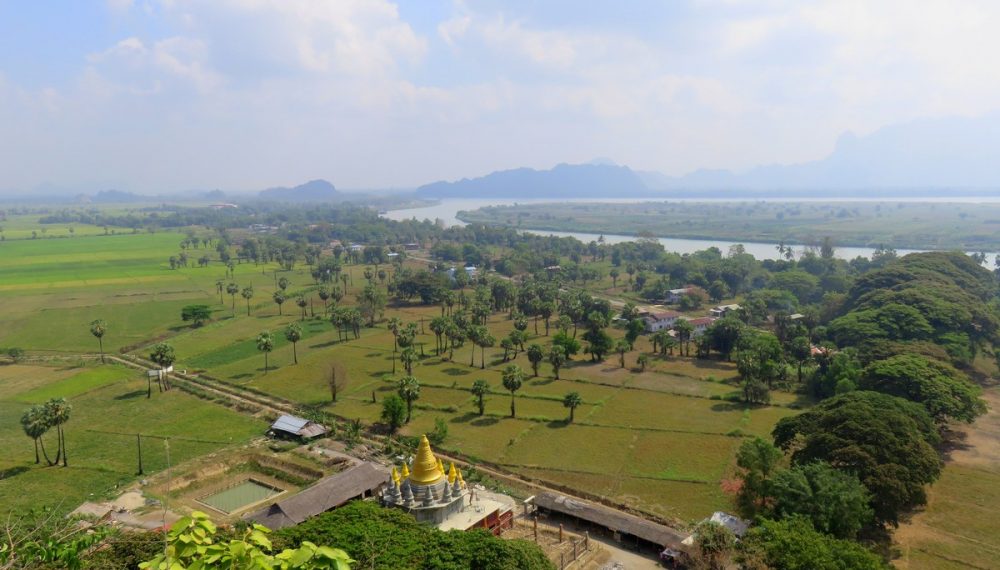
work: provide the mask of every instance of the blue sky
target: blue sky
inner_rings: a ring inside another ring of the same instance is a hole
[[[681,174],[700,168],[746,169],[756,165],[815,160],[828,154],[844,131],[864,135],[882,127],[923,118],[984,115],[996,111],[1000,85],[993,58],[1000,50],[1000,6],[996,2],[917,0],[756,1],[716,0],[605,2],[572,0],[501,1],[277,0],[0,0],[0,192],[21,193],[42,187],[88,192],[111,187],[140,192],[217,188],[247,191],[323,177],[344,188],[401,188],[521,166],[538,168],[606,156],[635,168]]]

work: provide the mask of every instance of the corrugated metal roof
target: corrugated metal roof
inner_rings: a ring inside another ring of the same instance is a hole
[[[662,547],[679,547],[686,535],[668,527],[636,516],[601,505],[555,493],[546,491],[535,496],[533,502],[536,506],[597,524],[612,530],[632,535]]]
[[[366,492],[373,492],[390,480],[390,471],[370,462],[364,462],[337,474],[319,480],[312,486],[289,498],[264,508],[247,517],[272,529],[281,528],[298,524],[311,517],[335,508],[350,500],[359,496]]]
[[[288,432],[299,436],[301,430],[310,422],[306,419],[290,415],[282,415],[271,425],[271,429],[273,429]]]

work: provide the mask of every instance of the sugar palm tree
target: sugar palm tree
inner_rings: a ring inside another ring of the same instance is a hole
[[[250,316],[250,301],[254,295],[254,291],[252,285],[249,285],[241,290],[241,296],[246,300],[247,308],[247,315]]]
[[[489,386],[486,380],[482,379],[476,379],[471,388],[471,393],[476,397],[480,416],[484,414],[485,404],[485,400],[484,402],[485,395],[489,393]]]
[[[256,337],[256,345],[258,350],[264,353],[265,361],[264,373],[266,376],[268,369],[268,354],[274,349],[274,339],[270,331],[264,330]]]
[[[103,336],[106,334],[108,326],[107,322],[102,319],[96,319],[90,323],[90,331],[92,335],[98,339],[101,358],[101,362],[105,363],[103,347]]]
[[[235,297],[240,291],[239,287],[235,282],[231,282],[226,285],[226,292],[231,296],[232,302],[232,312],[235,317]]]
[[[482,327],[486,334],[478,336],[476,344],[481,347],[481,369],[485,369],[485,352],[486,348],[494,346],[496,343],[495,337],[489,333],[487,327]]]
[[[418,359],[416,350],[413,347],[409,346],[401,350],[399,358],[405,369],[407,374],[412,374],[412,369],[413,365]]]
[[[517,364],[510,364],[503,369],[502,376],[502,381],[504,388],[511,392],[511,418],[516,417],[515,398],[515,392],[520,389],[523,383],[524,373],[522,369]]]
[[[302,329],[298,323],[292,322],[285,328],[284,335],[287,340],[293,344],[293,360],[295,364],[298,364],[297,357],[297,343],[302,337]]]
[[[574,392],[567,393],[563,400],[563,405],[571,411],[568,420],[571,424],[574,420],[575,409],[582,404],[582,399],[578,392]]]
[[[306,314],[306,307],[308,306],[308,302],[303,295],[299,295],[296,301],[297,306],[300,308],[301,312],[300,320],[304,321]]]
[[[397,386],[399,396],[406,402],[407,408],[406,424],[411,420],[412,408],[413,402],[419,399],[420,391],[420,385],[416,378],[410,375],[407,375],[400,379]]]
[[[549,352],[549,362],[553,368],[555,380],[558,380],[561,367],[566,363],[566,353],[564,348],[559,345],[554,345]]]
[[[29,437],[33,439],[35,450],[36,464],[40,464],[39,447],[41,447],[42,453],[49,465],[53,464],[47,454],[42,437],[50,428],[44,408],[41,406],[33,406],[24,412],[20,421],[25,434]]]
[[[623,339],[616,341],[615,347],[615,351],[619,353],[620,361],[620,367],[623,368],[625,367],[625,353],[631,350],[631,346],[628,342]]]
[[[527,356],[531,364],[533,372],[533,376],[538,376],[538,367],[545,355],[542,346],[538,344],[532,344],[528,346],[527,352]]]
[[[392,373],[395,374],[396,370],[396,354],[398,347],[398,340],[403,324],[401,319],[397,317],[391,317],[388,321],[386,326],[393,336],[393,340],[392,369]]]
[[[55,463],[58,464],[61,456],[63,467],[68,466],[67,459],[68,454],[66,448],[64,431],[62,426],[69,421],[72,407],[64,398],[54,398],[45,403],[44,410],[47,422],[51,426],[57,429],[58,449]]]
[[[158,343],[151,348],[149,359],[160,366],[161,370],[166,370],[175,362],[176,356],[173,347],[166,343]],[[167,375],[164,371],[158,378],[158,384],[160,391],[169,390],[170,384],[169,384]]]
[[[280,290],[273,293],[273,298],[274,302],[278,305],[279,309],[279,316],[283,314],[282,311],[282,306],[286,299],[284,292]]]

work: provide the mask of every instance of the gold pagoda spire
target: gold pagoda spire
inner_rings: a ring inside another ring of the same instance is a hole
[[[421,438],[413,464],[413,469],[409,476],[410,482],[415,484],[426,485],[434,483],[440,480],[444,475],[443,469],[440,460],[435,457],[430,447],[430,444],[425,434]]]
[[[449,484],[454,484],[457,477],[457,471],[454,462],[450,462],[450,467],[448,473],[448,480]]]
[[[391,477],[393,482],[398,486],[400,483],[400,476],[395,466],[393,466],[391,473]]]
[[[401,479],[405,479],[409,477],[410,476],[410,472],[408,467],[406,463],[404,462],[402,466],[401,473],[400,472]]]
[[[437,458],[437,463],[439,471],[443,474],[447,473],[446,472],[442,460],[439,458]]]
[[[457,470],[457,480],[458,480],[461,487],[466,487],[466,484],[463,478],[461,470]]]

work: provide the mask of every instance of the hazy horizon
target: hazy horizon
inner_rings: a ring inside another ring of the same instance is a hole
[[[847,141],[914,124],[964,122],[995,140],[1000,79],[991,58],[999,46],[1000,5],[987,2],[743,2],[736,0],[616,3],[455,1],[393,3],[385,0],[121,0],[0,4],[0,197],[42,192],[73,193],[111,189],[146,194],[218,189],[238,193],[326,178],[340,189],[408,190],[435,181],[480,177],[493,171],[524,167],[543,169],[605,157],[635,169],[679,176],[705,169],[751,173],[754,184],[772,184],[773,173],[762,167],[821,161],[841,151]],[[935,169],[910,169],[940,185],[964,185],[965,163],[943,163]],[[908,167],[905,153],[885,158],[892,168]],[[997,147],[989,146],[975,166],[994,160]],[[893,172],[872,177],[889,185],[903,175]]]

